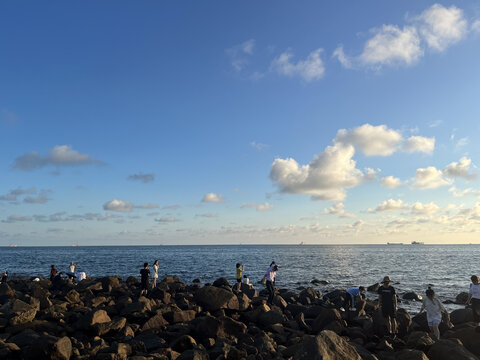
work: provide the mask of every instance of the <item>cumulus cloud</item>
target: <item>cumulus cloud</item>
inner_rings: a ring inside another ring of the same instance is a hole
[[[13,169],[26,171],[49,166],[54,166],[58,167],[67,166],[75,166],[91,164],[102,164],[101,161],[87,154],[82,154],[75,150],[69,145],[57,145],[45,155],[42,155],[37,152],[31,152],[23,155],[16,158],[12,166]]]
[[[402,185],[402,183],[400,179],[392,176],[386,176],[381,179],[381,182],[382,186],[389,188],[396,188]]]
[[[439,170],[432,166],[429,167],[417,169],[412,187],[422,189],[434,189],[443,186],[451,185],[452,181],[444,177],[443,172]]]
[[[407,139],[403,147],[404,151],[411,153],[416,152],[421,152],[429,154],[433,152],[435,145],[435,138],[430,138],[419,136],[412,136]]]
[[[413,214],[430,215],[437,213],[440,209],[439,206],[432,202],[425,204],[424,204],[420,202],[415,202],[417,203],[414,203],[411,209],[411,210]]]
[[[132,211],[134,207],[133,203],[115,199],[112,200],[104,204],[103,207],[104,210],[122,212],[128,212]]]
[[[238,72],[242,71],[248,64],[248,57],[254,54],[255,41],[254,39],[250,39],[242,43],[234,46],[226,50],[226,53],[230,60],[232,66],[235,71]]]
[[[455,146],[457,150],[469,144],[469,138],[467,137],[462,137],[464,138],[460,138],[457,142]]]
[[[26,203],[33,204],[42,204],[46,203],[49,199],[44,195],[41,195],[37,197],[30,197],[32,196],[25,197],[23,201]]]
[[[324,214],[339,215],[343,215],[345,212],[345,208],[344,204],[340,202],[340,203],[335,204],[333,205],[329,208],[324,209],[323,212]]]
[[[324,64],[321,55],[324,49],[318,49],[311,52],[305,60],[300,60],[295,63],[291,61],[294,56],[292,52],[288,50],[281,54],[272,61],[271,65],[271,69],[279,74],[290,77],[299,77],[308,82],[321,79],[324,76],[325,70]]]
[[[202,202],[211,203],[220,203],[223,201],[223,197],[221,194],[209,193],[202,198]]]
[[[463,197],[469,195],[473,195],[480,196],[480,191],[476,191],[471,188],[469,188],[462,190],[456,188],[456,187],[453,186],[447,191],[451,192],[454,197]]]
[[[196,214],[195,217],[211,218],[215,218],[218,217],[218,214],[214,213],[204,213],[200,214]]]
[[[134,181],[141,181],[142,183],[146,183],[151,182],[155,180],[155,174],[153,173],[149,173],[145,174],[141,172],[137,174],[128,175],[127,180]]]
[[[467,179],[471,179],[475,178],[475,174],[469,173],[469,171],[471,163],[471,159],[464,157],[463,157],[458,161],[460,162],[453,162],[447,165],[443,170],[444,175],[451,178],[460,177]]]
[[[377,212],[389,212],[403,210],[407,208],[408,208],[408,204],[405,203],[400,199],[397,200],[391,199],[384,201],[377,206],[375,210]]]
[[[450,46],[462,40],[468,33],[468,21],[464,18],[463,11],[454,6],[447,8],[439,4],[434,4],[419,15],[411,17],[410,24],[402,26],[387,24],[371,30],[372,36],[366,41],[361,55],[350,57],[346,55],[341,45],[337,47],[333,54],[345,68],[353,68],[368,67],[377,69],[386,66],[410,66],[416,64],[424,55],[426,48],[439,52],[445,51]]]
[[[335,139],[335,143],[349,144],[354,146],[368,156],[388,156],[395,152],[398,148],[402,140],[402,136],[400,132],[389,128],[385,125],[374,126],[367,123],[363,125],[350,130],[342,129],[339,130]]]
[[[429,47],[439,52],[444,51],[447,47],[460,41],[467,35],[468,23],[463,14],[462,10],[454,6],[447,8],[439,4],[434,4],[423,12],[417,19],[420,22],[419,27],[419,31]]]
[[[356,163],[352,158],[355,151],[352,145],[335,144],[334,146],[328,146],[325,151],[318,154],[315,157],[309,164],[300,166],[295,160],[291,158],[284,159],[276,158],[271,167],[270,176],[271,180],[275,182],[282,193],[305,194],[311,195],[314,199],[330,201],[341,201],[345,199],[346,195],[345,189],[355,187],[366,180],[366,175],[360,170],[356,168]]]

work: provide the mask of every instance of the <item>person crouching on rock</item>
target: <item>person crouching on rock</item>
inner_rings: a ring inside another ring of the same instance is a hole
[[[236,285],[236,289],[239,293],[241,290],[242,274],[244,271],[244,265],[237,263],[236,266],[236,281],[237,281]]]
[[[266,273],[265,275],[266,283],[266,288],[269,294],[267,301],[268,306],[273,304],[274,292],[275,294],[274,284],[276,276],[278,269],[278,265],[273,265],[275,266],[269,268]]]
[[[150,272],[147,261],[146,263],[145,261],[143,269],[140,270],[141,278],[141,289],[140,296],[145,295],[147,295],[148,291],[149,282]]]
[[[423,301],[422,308],[421,306],[420,313],[426,309],[427,317],[427,321],[431,331],[433,332],[436,339],[440,339],[439,325],[442,319],[442,313],[447,312],[447,311],[437,297],[436,298],[434,290],[429,287],[426,291],[426,297]]]
[[[365,287],[361,286],[357,288],[351,288],[346,291],[346,295],[344,305],[344,309],[352,311],[356,311],[355,307],[358,302],[359,304],[359,315],[364,315],[365,313],[364,309],[366,302],[363,298],[365,293]],[[356,301],[356,300],[358,296],[358,301]]]
[[[468,298],[466,303],[467,305],[471,303],[472,306],[473,316],[474,321],[477,323],[477,326],[480,326],[480,285],[478,276],[474,275],[471,278],[472,284],[470,285],[469,294]]]
[[[390,285],[391,281],[389,277],[385,276],[382,282],[383,285],[379,287],[378,291],[379,299],[379,303],[382,314],[386,320],[387,324],[387,329],[389,333],[390,337],[395,338],[396,336],[395,334],[397,326],[396,321],[397,301],[397,297],[395,289]]]

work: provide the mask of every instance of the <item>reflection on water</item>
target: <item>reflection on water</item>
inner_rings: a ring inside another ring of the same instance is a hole
[[[151,263],[158,258],[160,265],[159,273],[177,275],[186,283],[198,277],[203,283],[212,281],[219,277],[235,278],[235,264],[239,262],[245,264],[245,272],[255,284],[263,275],[271,261],[275,260],[280,267],[277,286],[295,289],[300,286],[304,286],[313,279],[328,280],[330,285],[317,287],[321,291],[325,292],[334,288],[345,288],[362,285],[368,286],[379,281],[387,274],[391,277],[399,293],[414,291],[423,295],[428,284],[435,284],[434,288],[441,299],[454,299],[459,292],[468,290],[470,275],[478,273],[480,245],[408,245],[398,246],[376,245],[271,245],[240,245],[238,246],[142,246],[120,247],[34,247],[0,248],[0,271],[8,269],[11,274],[34,276],[48,276],[50,264],[54,264],[62,271],[66,271],[69,263],[74,262],[78,264],[78,270],[85,271],[88,275],[96,277],[107,275],[137,276],[144,261]],[[402,304],[413,311],[418,311],[419,304]],[[376,298],[376,294],[369,294],[371,298]]]

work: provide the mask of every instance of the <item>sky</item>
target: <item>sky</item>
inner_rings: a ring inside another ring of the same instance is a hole
[[[426,243],[480,243],[480,184],[479,180],[480,88],[480,4],[476,1],[364,1],[360,2],[278,1],[74,1],[0,1],[0,246],[88,245],[277,244],[351,244],[422,241]]]

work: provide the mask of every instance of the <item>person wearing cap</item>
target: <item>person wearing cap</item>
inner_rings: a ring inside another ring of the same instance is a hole
[[[386,320],[387,324],[387,329],[389,333],[390,337],[395,338],[395,333],[397,326],[396,322],[397,300],[397,296],[394,287],[390,285],[391,281],[389,276],[385,276],[382,282],[382,286],[380,286],[378,290],[379,300],[379,304],[382,314]]]
[[[471,303],[472,307],[473,317],[474,320],[477,324],[477,326],[480,326],[480,285],[478,276],[474,275],[471,278],[472,283],[470,284],[469,295],[466,303],[467,305]]]

